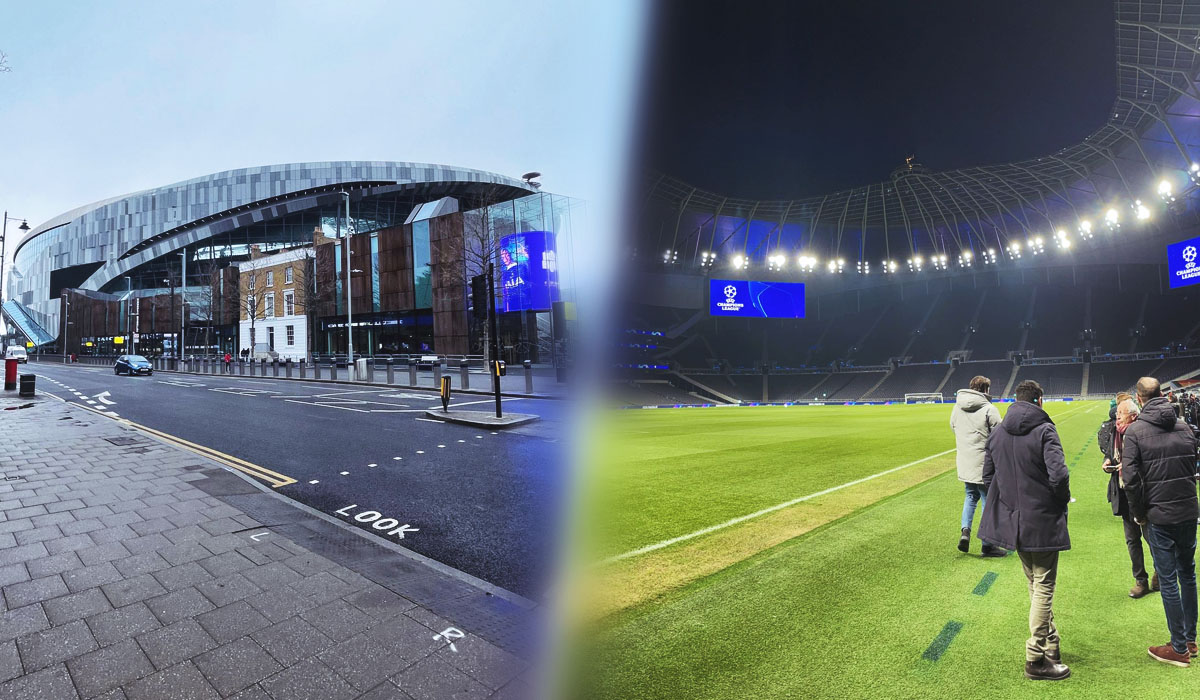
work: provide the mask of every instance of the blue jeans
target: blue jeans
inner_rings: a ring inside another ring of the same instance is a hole
[[[986,496],[987,492],[983,484],[964,483],[965,489],[965,495],[962,514],[961,528],[971,528],[977,506],[982,510],[985,506]]]
[[[1145,534],[1151,550],[1155,570],[1158,574],[1162,600],[1171,637],[1171,645],[1176,652],[1187,653],[1186,643],[1196,641],[1197,611],[1197,594],[1195,570],[1195,556],[1197,523],[1192,521],[1171,525],[1148,524]]]

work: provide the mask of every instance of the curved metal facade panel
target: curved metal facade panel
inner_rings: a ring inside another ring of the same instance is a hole
[[[272,206],[286,209],[287,195],[299,194],[316,188],[364,183],[419,186],[440,183],[470,183],[495,184],[533,192],[524,181],[480,170],[425,163],[376,161],[340,161],[272,165],[225,171],[157,188],[103,200],[61,214],[35,228],[14,250],[6,298],[14,298],[28,308],[47,329],[57,327],[58,300],[49,298],[51,271],[82,265],[100,265],[81,287],[95,290],[135,266],[218,232],[217,227],[201,224],[174,237],[163,239],[123,260],[125,253],[159,235],[232,210],[274,198],[284,198]],[[251,217],[261,221],[266,206]]]

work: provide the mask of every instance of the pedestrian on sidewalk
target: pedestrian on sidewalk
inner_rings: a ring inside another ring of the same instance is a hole
[[[964,483],[965,492],[960,525],[961,531],[957,549],[964,553],[969,551],[971,528],[977,507],[986,508],[986,492],[982,476],[985,448],[988,437],[1001,420],[998,409],[992,404],[988,392],[990,388],[990,378],[975,375],[969,382],[969,387],[958,391],[950,419],[950,426],[955,435],[957,451],[956,459],[958,479]],[[994,546],[985,541],[982,547],[982,557],[1002,557],[1008,553],[1004,550]]]
[[[1197,599],[1195,564],[1196,533],[1200,507],[1197,498],[1196,439],[1190,427],[1178,417],[1174,405],[1162,394],[1158,379],[1145,376],[1137,382],[1136,397],[1142,409],[1138,418],[1126,429],[1120,470],[1134,520],[1144,526],[1161,589],[1161,594],[1171,643],[1147,649],[1151,657],[1166,664],[1187,667],[1196,655]]]
[[[230,369],[231,361],[232,358],[230,353],[226,352],[223,357],[225,368],[226,373],[229,373]]]
[[[1054,622],[1052,607],[1057,575],[1059,552],[1070,549],[1066,510],[1070,500],[1069,475],[1056,427],[1043,408],[1043,390],[1036,381],[1026,380],[1016,386],[1015,399],[1000,424],[987,441],[983,471],[984,486],[991,495],[990,504],[982,514],[979,538],[1000,547],[1016,550],[1029,583],[1030,603],[1029,619],[1030,637],[1026,644],[1025,676],[1033,680],[1061,680],[1070,677],[1070,668],[1061,662],[1059,635]]]

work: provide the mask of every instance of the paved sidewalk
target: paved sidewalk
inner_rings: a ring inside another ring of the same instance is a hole
[[[529,664],[536,613],[502,599],[464,579],[377,544],[353,530],[309,513],[191,452],[163,443],[106,417],[41,396],[29,407],[0,413],[0,698],[180,699],[185,698],[294,699],[373,698],[530,698],[534,674]],[[8,392],[0,397],[0,410],[26,405]]]

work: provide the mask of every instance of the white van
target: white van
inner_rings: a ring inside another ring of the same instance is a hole
[[[6,359],[15,359],[19,363],[26,363],[28,359],[28,356],[25,348],[18,346],[9,346],[6,350],[4,357]]]

